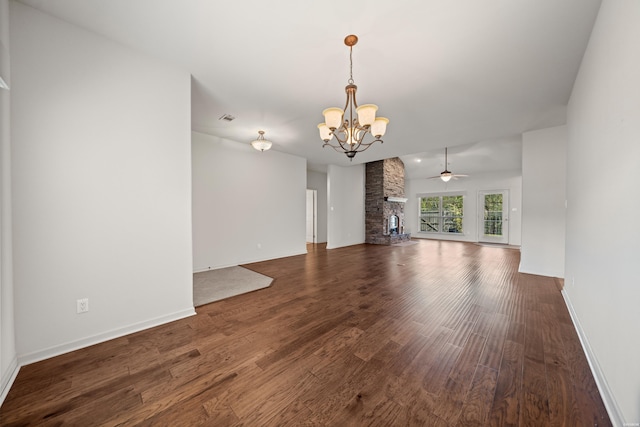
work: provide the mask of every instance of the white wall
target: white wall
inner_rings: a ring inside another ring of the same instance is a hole
[[[364,202],[365,188],[365,168],[363,164],[346,167],[342,167],[329,164],[327,185],[328,189],[328,215],[327,248],[328,249],[364,243],[365,239],[365,224],[364,220],[365,214]]]
[[[316,237],[317,243],[322,243],[327,242],[327,217],[328,213],[327,202],[327,174],[325,173],[309,170],[307,170],[307,189],[317,190],[317,235]]]
[[[11,6],[11,59],[12,63],[11,120],[16,343],[21,363],[26,363],[133,331],[193,314],[191,262],[190,135],[190,75],[96,35],[12,1]],[[90,312],[76,315],[76,299],[89,298]]]
[[[567,125],[568,132],[566,257],[564,294],[571,308],[605,398],[616,425],[627,423],[640,423],[640,332],[640,281],[638,271],[640,256],[640,229],[635,227],[640,209],[639,187],[640,181],[640,51],[640,2],[636,0],[604,0],[597,19],[575,83],[568,108]]]
[[[8,90],[0,89],[0,232],[0,404],[4,399],[18,367],[14,333],[13,284],[12,269],[11,194],[10,133],[10,94]],[[9,28],[9,0],[0,0],[0,76],[10,87]]]
[[[193,244],[193,272],[306,253],[306,159],[274,151],[258,152],[249,145],[194,132],[192,136]]]
[[[522,173],[523,177],[522,236],[520,272],[564,278],[566,176],[566,125],[552,128],[523,133],[523,156]]]
[[[474,242],[478,242],[478,221],[480,213],[478,209],[478,191],[509,190],[509,245],[521,245],[521,231],[522,177],[520,171],[502,171],[492,173],[478,174],[445,183],[438,179],[409,179],[405,181],[405,196],[408,200],[405,206],[405,231],[411,233],[412,238],[428,238]],[[419,212],[418,195],[427,193],[432,194],[450,193],[451,192],[465,192],[464,203],[464,235],[419,233]]]

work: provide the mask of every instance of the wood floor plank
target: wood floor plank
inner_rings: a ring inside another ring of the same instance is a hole
[[[434,407],[434,413],[451,424],[457,423],[462,411],[463,404],[467,399],[467,394],[472,385],[474,375],[478,368],[478,362],[487,338],[472,333],[462,349],[449,374],[442,393],[440,393]]]
[[[506,340],[503,349],[503,355],[500,366],[494,398],[491,410],[489,414],[490,425],[501,426],[516,426],[520,425],[520,413],[523,407],[522,390],[522,373],[524,361],[524,345],[510,340]]]
[[[269,288],[198,307],[194,316],[22,367],[0,410],[0,426],[80,425],[84,426],[147,425],[283,426],[368,425],[446,426],[453,425],[525,426],[536,425],[611,425],[555,279],[518,273],[519,251],[460,242],[421,240],[404,247],[361,245],[326,250],[322,245],[309,245],[308,254],[254,263],[246,267],[275,279]]]
[[[478,317],[473,329],[473,333],[484,337],[488,337],[491,330],[493,326],[494,318],[494,313],[481,313]]]
[[[550,425],[550,420],[547,383],[547,372],[544,363],[538,360],[530,358],[525,354],[523,370],[523,386],[522,401],[521,424],[529,426],[546,426]]]
[[[423,387],[423,379],[436,361],[439,351],[451,334],[451,330],[442,327],[420,342],[423,344],[415,355],[411,354],[416,350],[413,346],[406,352],[401,352],[398,358],[391,362],[391,366],[388,368],[393,377],[387,384],[388,388],[387,395],[402,406],[412,406],[416,400],[416,396],[422,396],[419,410],[414,411],[415,408],[409,408],[410,417],[426,416],[426,412],[431,412],[436,396],[427,392]]]
[[[574,392],[574,386],[571,376],[571,372],[564,348],[564,343],[561,330],[558,325],[561,320],[556,312],[557,308],[550,303],[546,303],[541,306],[543,312],[542,329],[545,363],[547,374],[547,382],[549,401],[549,413],[551,425],[558,426],[569,424],[574,425],[580,425],[581,421],[578,407]],[[555,288],[549,287],[555,293]]]
[[[79,404],[75,404],[68,407],[60,408],[60,412],[47,414],[44,418],[42,425],[60,425],[60,423],[71,425],[99,426],[109,423],[111,418],[116,414],[121,413],[125,413],[134,411],[141,406],[141,402],[140,395],[135,391],[133,386],[129,386],[100,397],[84,396],[91,399],[93,405]]]
[[[563,339],[565,346],[567,361],[570,368],[571,376],[574,385],[575,399],[578,406],[580,419],[582,424],[587,425],[609,426],[611,423],[599,393],[593,376],[590,371],[588,362],[584,353],[575,329],[570,324],[563,324],[558,327],[563,331]]]
[[[493,326],[488,336],[480,361],[480,365],[488,367],[498,372],[503,353],[504,342],[506,337],[509,325],[508,317],[503,314],[495,314]]]
[[[481,426],[485,424],[488,418],[488,414],[491,409],[494,398],[498,372],[493,369],[479,365],[476,371],[466,398],[463,404],[458,424],[462,426]]]
[[[437,396],[443,390],[448,379],[449,375],[463,348],[447,343],[441,349],[434,363],[424,377],[423,382],[424,389]]]

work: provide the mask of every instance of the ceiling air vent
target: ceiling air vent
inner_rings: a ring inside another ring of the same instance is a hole
[[[218,119],[221,120],[222,120],[230,122],[236,119],[235,118],[235,117],[229,114],[224,114]]]

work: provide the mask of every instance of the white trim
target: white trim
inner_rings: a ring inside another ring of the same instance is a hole
[[[464,230],[462,233],[456,232],[435,232],[417,231],[419,232],[415,233],[416,237],[423,236],[426,238],[433,236],[436,238],[444,236],[465,236]],[[464,222],[464,216],[463,218],[462,216],[463,220]]]
[[[127,335],[191,316],[196,314],[195,310],[192,306],[191,308],[131,325],[126,327],[116,329],[71,342],[55,346],[25,355],[21,355],[18,359],[19,365],[23,366],[83,348]]]
[[[2,387],[0,387],[0,406],[2,405],[14,382],[17,376],[20,369],[20,365],[18,363],[17,357],[14,357],[9,366],[6,372],[8,373],[11,372],[11,374],[2,379],[3,381]],[[4,381],[6,377],[6,384]]]
[[[579,320],[568,295],[563,289],[561,292],[573,323],[578,335],[581,344],[584,351],[592,373],[606,409],[613,425],[619,427],[630,424],[623,421],[624,419],[611,390],[592,350],[587,337],[584,332],[580,324]]]

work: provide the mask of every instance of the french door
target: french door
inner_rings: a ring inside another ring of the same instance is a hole
[[[479,192],[479,242],[508,244],[509,240],[508,214],[509,210],[508,190],[498,190],[500,191],[483,192]]]

